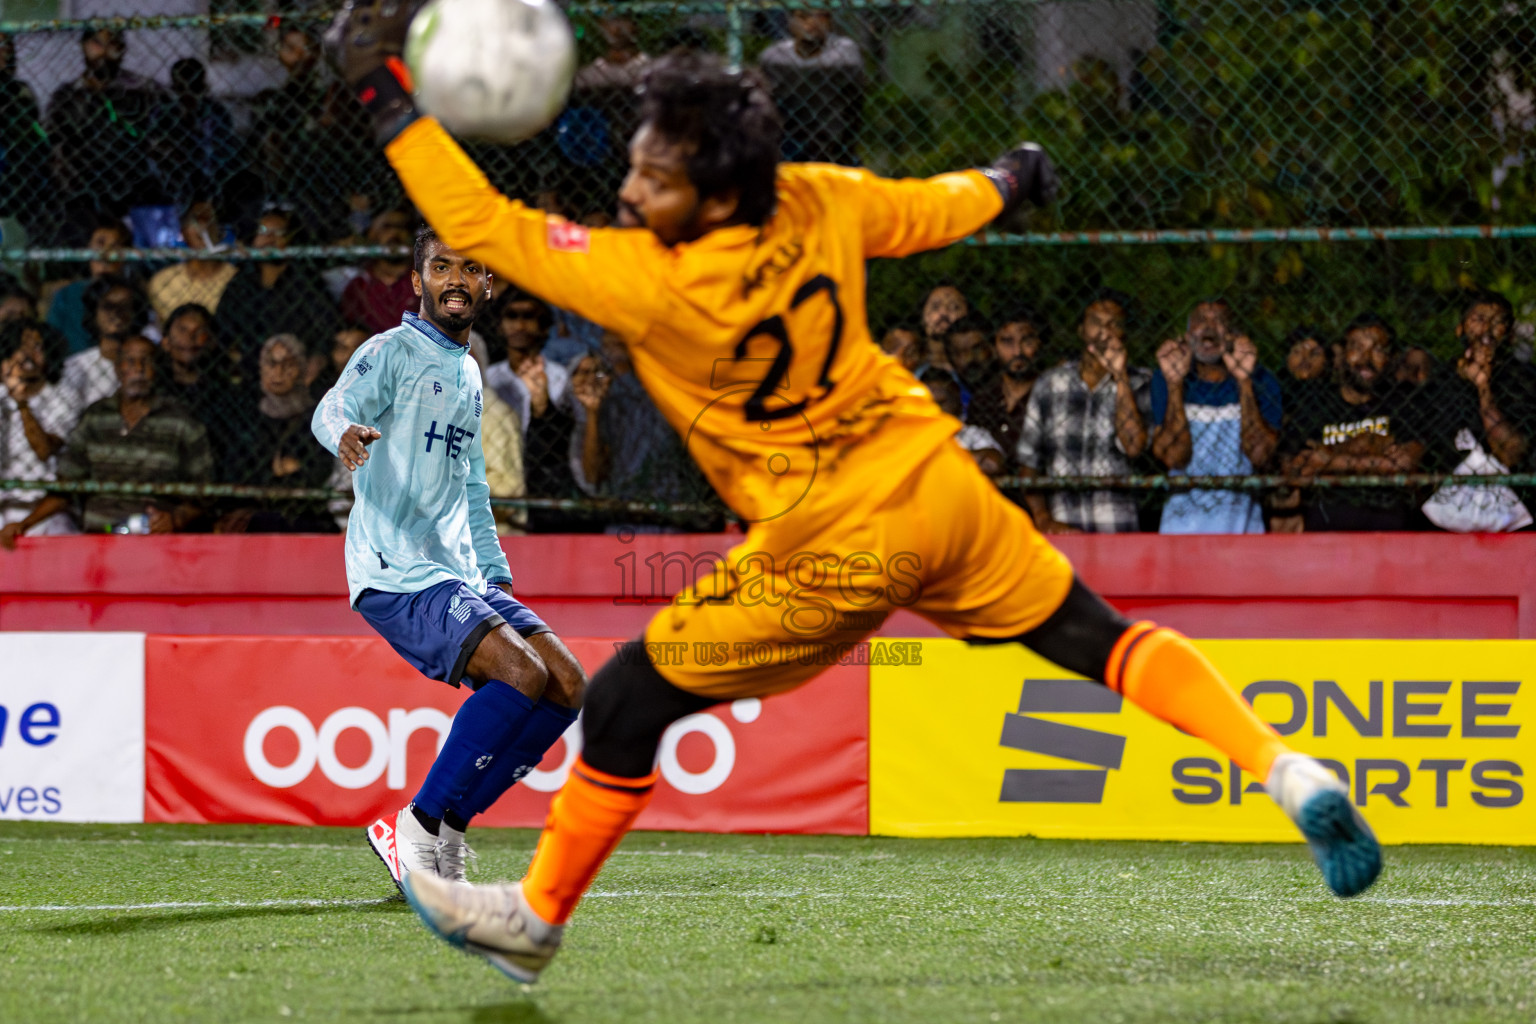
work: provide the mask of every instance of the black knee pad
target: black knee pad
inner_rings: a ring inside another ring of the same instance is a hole
[[[594,769],[623,778],[640,778],[652,772],[661,735],[674,721],[719,702],[678,689],[662,677],[648,657],[643,642],[632,641],[623,645],[593,676],[587,690],[583,713],[583,760]]]
[[[1063,668],[1101,683],[1105,682],[1108,661],[1115,645],[1131,624],[1093,591],[1074,578],[1068,594],[1060,607],[1042,624],[1029,632],[1002,642],[1017,642]]]

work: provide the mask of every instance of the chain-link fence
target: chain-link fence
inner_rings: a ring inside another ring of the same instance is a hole
[[[1024,137],[1041,141],[1059,166],[1063,193],[1019,234],[996,234],[926,256],[869,265],[871,331],[969,422],[962,441],[1046,526],[1084,529],[1513,528],[1526,523],[1536,412],[1536,282],[1527,253],[1536,230],[1536,162],[1526,158],[1536,114],[1536,3],[1490,0],[1409,4],[1337,0],[1015,0],[1011,2],[645,3],[569,6],[582,65],[569,106],[552,128],[519,147],[469,146],[493,182],[509,194],[590,225],[609,221],[637,114],[634,87],[654,56],[687,47],[762,70],[785,121],[784,158],[864,164],[886,175],[923,175],[986,163]],[[0,23],[0,318],[16,318],[0,332],[0,520],[32,529],[335,530],[348,508],[349,477],[308,435],[308,413],[357,345],[415,307],[404,250],[416,222],[357,105],[319,58],[325,6],[218,0],[202,15],[165,14],[142,0],[133,19]],[[715,528],[725,511],[599,328],[507,289],[477,325],[474,345],[494,400],[485,420],[488,475],[505,529]],[[153,430],[126,427],[112,397],[140,334],[156,342],[129,375],[154,377]],[[1450,471],[1478,474],[1459,489],[1441,485]]]

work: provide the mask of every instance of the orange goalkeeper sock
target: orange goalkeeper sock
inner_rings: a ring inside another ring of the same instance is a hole
[[[1138,622],[1123,634],[1113,648],[1106,671],[1106,683],[1147,712],[1195,736],[1204,739],[1261,782],[1266,781],[1275,758],[1290,749],[1269,724],[1263,722],[1202,653],[1182,633],[1147,622]]]
[[[523,884],[524,896],[532,910],[549,924],[564,925],[608,857],[649,802],[660,771],[641,778],[624,778],[597,771],[578,758],[567,782],[553,800],[545,826]]]

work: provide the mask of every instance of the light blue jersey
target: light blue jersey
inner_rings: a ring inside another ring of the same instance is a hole
[[[353,424],[377,428],[383,436],[368,447],[369,459],[354,475],[355,500],[346,535],[346,567],[352,605],[366,588],[391,593],[413,593],[456,579],[482,594],[490,584],[512,581],[509,566],[497,540],[481,444],[482,384],[478,366],[463,347],[408,311],[400,326],[372,337],[353,354],[336,385],[321,400],[312,417],[312,432],[333,455],[345,430]]]

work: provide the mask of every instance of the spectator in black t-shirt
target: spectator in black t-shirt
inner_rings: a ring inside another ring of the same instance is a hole
[[[1401,355],[1395,373],[1395,378],[1399,383],[1415,388],[1422,387],[1436,378],[1439,369],[1438,362],[1430,351],[1422,346],[1410,346]]]
[[[1050,327],[1044,317],[1031,307],[1020,307],[1006,315],[993,336],[992,346],[1000,372],[976,391],[968,410],[968,422],[985,430],[1000,443],[1007,458],[1009,471],[1014,469],[1019,434],[1022,427],[1029,394],[1040,373],[1041,353],[1049,343]]]
[[[324,485],[331,472],[333,459],[308,429],[315,402],[302,381],[308,358],[306,346],[292,334],[277,334],[265,341],[258,356],[260,397],[255,409],[245,411],[246,431],[230,455],[234,483],[260,487],[318,488]],[[323,502],[300,502],[289,499],[245,506],[222,516],[216,532],[278,533],[335,531]]]
[[[1392,365],[1396,347],[1396,332],[1374,312],[1358,315],[1345,329],[1338,385],[1315,393],[1311,406],[1297,410],[1291,422],[1289,473],[1299,477],[1409,473],[1418,470],[1425,453],[1428,432],[1422,417],[1422,406],[1393,378]],[[1314,488],[1305,503],[1306,531],[1375,531],[1411,529],[1418,523],[1417,500],[1413,491],[1400,488]]]
[[[281,86],[263,91],[255,97],[253,133],[268,180],[273,184],[292,181],[302,164],[295,162],[296,151],[304,148],[309,136],[315,135],[326,121],[328,104],[334,83],[320,57],[319,43],[305,26],[295,23],[286,26],[278,33],[276,55],[287,75]]]
[[[206,197],[224,197],[224,187],[236,169],[242,146],[228,108],[208,95],[206,67],[194,57],[179,59],[171,66],[171,94],[162,99],[151,116],[147,130],[149,153],[161,185],[177,204],[187,205]]]
[[[47,143],[40,124],[39,105],[33,90],[15,76],[15,51],[11,35],[0,34],[0,146],[5,157],[0,164],[0,215],[17,217],[35,237],[46,215],[42,201],[48,188],[46,176],[47,164],[46,155]]]
[[[1288,415],[1291,411],[1300,409],[1313,402],[1313,393],[1331,386],[1333,348],[1319,326],[1307,324],[1298,326],[1290,331],[1283,342],[1287,352],[1284,368],[1278,375],[1281,387],[1283,405]]]
[[[1288,433],[1299,412],[1316,408],[1322,400],[1323,393],[1333,385],[1332,367],[1334,347],[1329,343],[1320,327],[1309,323],[1293,328],[1285,338],[1286,360],[1277,375],[1280,387],[1283,418],[1283,436]],[[1268,519],[1268,531],[1272,533],[1298,533],[1304,530],[1300,491],[1284,486],[1269,494],[1265,501]]]
[[[802,9],[788,12],[789,37],[767,47],[759,56],[760,69],[768,80],[783,124],[783,158],[788,161],[858,164],[857,141],[863,122],[864,71],[862,54],[854,40],[833,32],[830,11]]]
[[[327,224],[341,197],[370,190],[393,177],[374,142],[371,121],[349,87],[334,77],[321,57],[319,41],[307,26],[287,22],[278,34],[276,55],[288,75],[281,86],[261,92],[254,99],[251,135],[260,169],[272,194],[279,194],[295,203],[310,224]]]
[[[247,424],[236,421],[250,418],[236,400],[228,375],[228,366],[219,360],[213,316],[202,305],[188,302],[175,309],[162,327],[161,349],[167,363],[160,375],[162,393],[185,406],[207,428],[210,445],[220,461],[215,465],[215,477],[222,480],[231,478],[226,459],[230,456],[233,437],[244,433]]]
[[[1422,468],[1431,472],[1452,472],[1467,461],[1462,473],[1527,472],[1532,464],[1530,439],[1536,434],[1536,368],[1515,358],[1510,350],[1513,330],[1513,308],[1502,294],[1481,291],[1467,297],[1455,332],[1463,348],[1461,357],[1418,391],[1424,406],[1428,448]],[[1496,515],[1469,514],[1458,529],[1507,529]],[[1536,508],[1536,493],[1522,487],[1514,493],[1529,509]],[[1493,488],[1480,489],[1485,499],[1493,500]],[[1445,515],[1436,515],[1435,522],[1446,525]],[[1466,490],[1454,501],[1464,503]],[[1491,464],[1479,451],[1497,461]]]
[[[979,313],[971,312],[951,325],[945,340],[949,363],[962,388],[967,403],[976,390],[996,375],[997,361],[993,351],[991,327]]]
[[[1471,449],[1470,438],[1511,471],[1521,471],[1527,465],[1531,438],[1536,431],[1536,368],[1515,358],[1510,350],[1514,316],[1510,302],[1498,292],[1479,292],[1467,298],[1455,333],[1464,350],[1452,373],[1442,374],[1430,414],[1437,444],[1433,469],[1449,469],[1463,457],[1462,453]],[[1465,430],[1468,438],[1457,438]]]
[[[327,361],[328,347],[341,319],[320,274],[310,264],[295,266],[286,261],[247,262],[230,281],[221,298],[215,320],[216,333],[243,380],[254,382],[259,376],[256,358],[266,339],[277,334],[297,335],[307,348],[306,380],[319,374]],[[293,209],[273,204],[262,212],[249,245],[256,250],[284,249],[301,241]]]
[[[165,91],[156,83],[122,68],[127,46],[122,30],[84,29],[80,38],[85,71],[78,79],[61,86],[52,94],[47,111],[47,137],[53,148],[54,176],[64,202],[117,209],[153,193],[146,141],[148,124]]]

